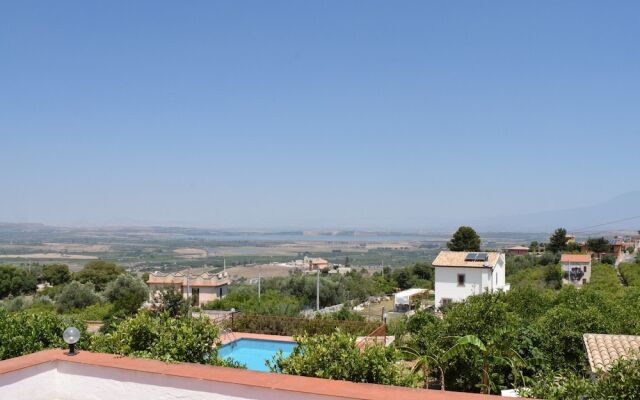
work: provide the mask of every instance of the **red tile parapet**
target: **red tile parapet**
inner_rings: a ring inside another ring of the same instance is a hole
[[[0,375],[47,363],[63,362],[170,376],[237,385],[242,385],[260,389],[287,391],[311,396],[315,395],[336,397],[346,399],[369,400],[473,400],[493,399],[498,397],[479,394],[408,388],[305,377],[195,364],[179,363],[172,364],[154,360],[126,357],[108,354],[83,351],[72,357],[66,356],[63,350],[53,349],[5,360],[0,362]]]

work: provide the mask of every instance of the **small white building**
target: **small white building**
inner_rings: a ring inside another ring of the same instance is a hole
[[[428,293],[428,289],[416,288],[412,288],[406,290],[395,293],[394,298],[394,311],[399,312],[405,312],[410,310],[414,306],[416,302],[425,297]]]
[[[459,302],[464,300],[468,297],[486,292],[494,292],[498,290],[507,291],[511,286],[505,282],[505,254],[497,252],[471,252],[441,251],[432,264],[435,269],[435,306],[439,308],[452,302]]]
[[[196,275],[182,272],[168,273],[153,272],[149,276],[147,283],[150,289],[150,300],[154,301],[160,291],[168,287],[172,287],[182,293],[185,299],[194,297],[194,305],[201,306],[214,300],[223,298],[228,293],[228,288],[231,282],[227,272],[215,274],[204,273]]]
[[[563,284],[570,284],[579,287],[589,282],[591,277],[591,262],[592,260],[590,254],[562,254],[560,262],[563,275]]]

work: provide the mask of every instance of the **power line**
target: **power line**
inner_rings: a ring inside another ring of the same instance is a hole
[[[640,214],[636,216],[630,217],[612,221],[607,222],[595,225],[582,228],[576,229],[571,230],[570,232],[579,232],[589,230],[595,228],[612,224],[620,222],[623,222],[631,220],[640,218]]]

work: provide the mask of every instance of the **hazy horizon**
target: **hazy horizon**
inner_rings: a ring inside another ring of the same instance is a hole
[[[454,224],[509,216],[595,206],[637,189],[637,152],[640,147],[640,31],[638,2],[520,3],[506,1],[441,3],[410,2],[220,2],[160,3],[151,1],[94,3],[61,1],[33,6],[19,2],[0,3],[0,129],[2,152],[0,159],[0,221],[41,223],[62,226],[159,225],[232,229],[347,228],[376,229],[437,229],[437,225]],[[602,222],[619,217],[602,214]]]

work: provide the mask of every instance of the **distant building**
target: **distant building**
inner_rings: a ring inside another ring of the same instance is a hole
[[[158,292],[169,286],[177,289],[182,293],[184,298],[187,299],[193,296],[195,300],[194,304],[200,306],[210,301],[222,298],[226,295],[230,281],[227,272],[215,274],[204,273],[197,275],[192,274],[190,275],[180,272],[172,273],[163,273],[155,272],[150,274],[147,282],[150,288],[152,299],[156,296]]]
[[[510,286],[505,280],[505,254],[497,252],[469,252],[441,251],[432,264],[435,269],[435,306],[440,307],[449,303],[463,301],[468,297],[486,292],[505,291],[509,290]]]
[[[328,261],[322,258],[315,258],[305,257],[303,261],[305,266],[308,267],[309,270],[314,271],[320,269],[320,270],[324,270],[328,268],[329,266]]]
[[[395,293],[394,298],[394,311],[399,312],[405,312],[411,310],[416,303],[427,296],[429,292],[429,289],[416,288],[412,288],[399,292]]]
[[[529,248],[524,246],[514,246],[503,249],[504,253],[514,255],[525,255],[529,253]]]
[[[560,261],[561,267],[563,274],[563,283],[580,287],[584,284],[589,282],[591,277],[591,256],[588,254],[562,254]]]

